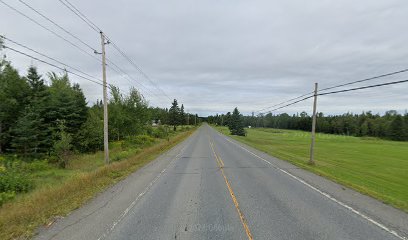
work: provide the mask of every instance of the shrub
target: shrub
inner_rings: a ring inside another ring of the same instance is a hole
[[[15,194],[16,196],[15,192],[0,192],[0,206],[1,206],[6,202],[15,198]]]
[[[26,172],[35,172],[47,170],[51,168],[47,160],[38,160],[30,163],[26,163],[21,165],[22,170]]]
[[[152,130],[151,136],[155,137],[156,138],[160,138],[162,139],[167,137],[167,132],[165,128],[161,126],[158,127]]]
[[[17,193],[22,192],[26,192],[30,190],[34,187],[32,182],[25,174],[18,172],[15,170],[7,170],[4,172],[0,173],[0,192],[15,192]]]
[[[133,147],[140,147],[149,146],[153,143],[155,142],[155,138],[152,137],[147,135],[140,135],[136,136],[133,136],[129,137],[122,143],[122,147],[124,148]]]

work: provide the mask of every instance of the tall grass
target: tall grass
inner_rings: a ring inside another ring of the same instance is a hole
[[[193,129],[173,135],[169,140],[159,140],[151,146],[138,151],[134,155],[131,151],[123,160],[114,162],[108,165],[101,164],[102,158],[100,153],[86,155],[73,160],[68,168],[71,170],[70,176],[65,178],[59,183],[50,184],[35,190],[23,196],[12,202],[7,203],[0,208],[0,239],[5,239],[28,238],[32,236],[34,231],[38,226],[50,223],[55,216],[64,216],[74,209],[78,208],[98,193],[132,173],[189,136],[194,130]],[[85,162],[93,162],[89,165]],[[86,171],[78,171],[80,169]]]

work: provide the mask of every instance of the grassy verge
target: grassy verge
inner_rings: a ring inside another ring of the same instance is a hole
[[[371,196],[393,206],[408,212],[408,142],[397,142],[364,137],[357,137],[323,134],[317,134],[315,153],[316,166],[311,166],[307,164],[309,156],[310,140],[310,133],[299,131],[272,129],[247,129],[248,133],[246,137],[231,136],[235,139],[246,144],[280,159],[288,161],[302,168],[306,169],[344,185]],[[217,130],[229,136],[229,130],[225,127],[216,127]]]
[[[124,150],[120,147],[121,143],[116,143],[112,144],[111,159],[117,158],[117,161],[105,166],[102,161],[102,153],[89,154],[76,157],[71,162],[67,170],[50,168],[51,169],[43,169],[33,174],[36,184],[41,186],[30,192],[22,195],[10,202],[3,205],[0,209],[0,239],[23,239],[31,237],[34,231],[38,226],[51,223],[56,216],[64,216],[74,209],[78,208],[98,193],[127,176],[148,163],[164,152],[168,150],[188,137],[195,129],[191,129],[172,134],[168,141],[163,139],[158,140],[142,149],[134,149]]]

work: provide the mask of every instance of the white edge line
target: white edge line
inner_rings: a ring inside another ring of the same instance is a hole
[[[103,234],[103,235],[98,238],[98,240],[101,240],[105,238],[113,231],[117,224],[118,224],[123,220],[130,210],[134,207],[141,197],[143,197],[151,188],[154,184],[162,175],[162,174],[166,172],[168,167],[174,160],[179,159],[179,158],[184,151],[188,144],[185,145],[180,151],[170,162],[167,167],[162,170],[148,185],[135,199],[122,213],[112,224]]]
[[[322,195],[354,213],[387,232],[402,240],[408,240],[406,237],[400,235],[395,231],[378,222],[348,205],[333,197],[329,194],[313,186],[306,182],[302,179],[284,170],[273,164],[269,161],[260,156],[245,148],[241,145],[237,143],[230,140],[223,135],[221,133],[217,132],[219,135],[229,142],[241,148],[256,157],[262,160],[280,171],[296,180]]]

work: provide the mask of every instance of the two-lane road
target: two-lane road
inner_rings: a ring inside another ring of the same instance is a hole
[[[75,211],[49,228],[41,231],[37,238],[42,239],[303,239],[379,239],[404,239],[404,225],[408,222],[406,214],[396,210],[349,190],[344,190],[338,185],[296,168],[289,164],[261,154],[218,133],[205,124],[188,139],[161,157],[97,197],[82,208]],[[336,198],[336,194],[344,196],[356,205],[350,205],[343,199]],[[379,216],[369,215],[377,209]],[[364,206],[368,200],[366,208],[358,209],[360,205]],[[335,191],[345,191],[343,195]]]

